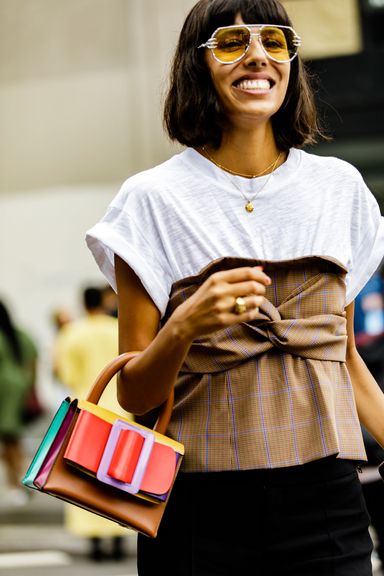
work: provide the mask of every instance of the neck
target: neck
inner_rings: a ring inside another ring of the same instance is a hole
[[[268,129],[255,131],[255,130],[228,131],[224,134],[222,142],[218,149],[214,149],[207,146],[205,147],[211,157],[225,168],[242,174],[251,176],[262,172],[277,158],[279,151],[271,128]],[[286,158],[286,154],[281,154],[279,161],[275,168],[284,162]]]
[[[87,315],[91,317],[96,316],[102,315],[105,314],[104,309],[102,308],[94,308],[92,309],[87,309]]]

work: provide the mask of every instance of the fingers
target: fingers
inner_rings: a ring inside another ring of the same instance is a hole
[[[259,282],[255,281],[248,281],[246,282],[241,282],[232,284],[227,286],[228,293],[235,297],[242,296],[242,297],[256,295],[254,296],[265,295],[266,291],[266,286]]]
[[[243,298],[244,304],[246,311],[250,311],[257,308],[258,309],[261,307],[264,301],[264,297],[262,296],[248,296]]]
[[[218,272],[214,274],[209,278],[212,283],[227,283],[234,284],[242,282],[258,282],[266,286],[270,285],[271,281],[270,277],[263,272],[262,266],[258,266],[254,267],[244,267]]]
[[[235,323],[248,323],[253,321],[254,320],[258,319],[259,315],[259,309],[260,308],[256,307],[255,308],[247,309],[247,311],[242,314],[234,316],[236,317]]]
[[[234,304],[228,311],[232,314],[236,315],[237,317],[241,317],[245,314],[253,313],[257,314],[262,303],[263,303],[264,297],[260,296],[250,296],[246,297],[238,297],[234,299]]]
[[[234,300],[239,297],[257,297],[254,302],[254,306],[260,306],[266,291],[266,286],[271,285],[271,280],[263,271],[261,267],[246,267],[217,273],[212,275],[208,281],[209,289],[212,298],[219,306],[223,306],[230,310],[234,305]]]

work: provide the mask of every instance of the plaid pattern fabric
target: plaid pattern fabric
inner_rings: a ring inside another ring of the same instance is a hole
[[[165,320],[181,302],[187,298],[215,271],[250,265],[262,265],[272,281],[255,322],[239,324],[195,341],[181,370],[176,387],[174,410],[168,433],[186,446],[183,471],[211,471],[285,467],[304,463],[334,454],[341,458],[362,460],[366,458],[352,387],[345,364],[346,336],[344,268],[335,261],[317,256],[282,262],[224,258],[211,264],[198,275],[180,281],[174,284]]]

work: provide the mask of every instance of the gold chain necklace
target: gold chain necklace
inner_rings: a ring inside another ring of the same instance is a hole
[[[232,171],[222,166],[213,159],[209,155],[205,149],[205,147],[202,147],[202,150],[205,154],[207,158],[224,171],[224,175],[228,172],[236,176],[239,176],[251,178],[255,178],[264,174],[267,170],[271,169],[267,179],[258,191],[250,198],[245,195],[242,189],[238,186],[236,182],[232,180],[228,177],[233,185],[237,188],[243,197],[246,202],[245,206],[245,210],[251,214],[254,210],[254,205],[253,203],[255,199],[264,189],[267,185],[277,165],[282,154],[280,151],[279,154],[272,164],[266,169],[258,175],[248,176]]]
[[[264,170],[256,174],[245,174],[234,171],[222,165],[215,160],[210,155],[207,150],[205,146],[202,146],[201,150],[208,159],[217,166],[223,170],[233,175],[251,179],[256,178],[265,174],[272,168],[274,168],[281,155],[281,151],[277,158],[271,162],[271,164],[267,166]]]

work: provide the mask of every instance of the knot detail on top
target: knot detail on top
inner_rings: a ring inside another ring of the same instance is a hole
[[[272,280],[272,285],[267,287],[264,303],[259,310],[258,317],[252,323],[241,323],[194,341],[181,371],[183,373],[212,373],[227,370],[249,359],[274,349],[304,358],[333,361],[345,361],[347,335],[344,309],[345,291],[344,271],[335,264],[322,259],[312,259],[310,264],[304,259],[293,262],[279,263],[279,267],[270,262],[265,266],[265,270]],[[169,306],[173,309],[194,292],[205,279],[205,270],[198,276],[194,277],[188,285],[185,281],[175,285]],[[222,266],[226,267],[234,263],[231,259],[223,259]]]

